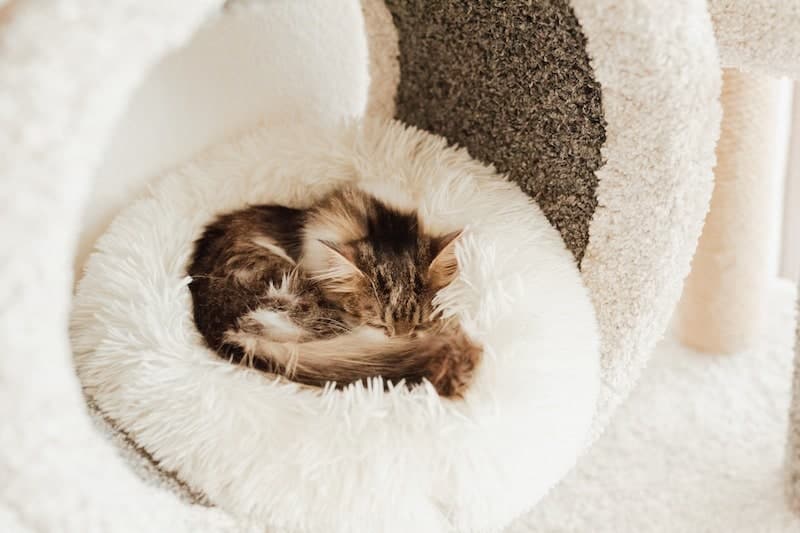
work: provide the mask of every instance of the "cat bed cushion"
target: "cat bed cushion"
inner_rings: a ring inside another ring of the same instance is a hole
[[[268,126],[213,150],[162,179],[147,196],[122,212],[99,242],[76,294],[71,330],[78,374],[91,401],[159,464],[213,504],[250,523],[293,531],[478,531],[500,528],[537,502],[571,467],[588,435],[599,386],[599,347],[594,311],[571,254],[542,213],[518,187],[438,137],[394,122],[372,122],[332,128],[307,125],[271,131]],[[353,385],[343,390],[308,388],[224,361],[206,347],[194,325],[186,269],[194,241],[216,215],[255,203],[276,203],[302,207],[344,182],[356,182],[380,197],[387,188],[405,190],[432,232],[467,227],[458,245],[459,278],[439,294],[444,314],[457,316],[468,335],[484,346],[485,355],[463,400],[443,400],[428,386],[383,390],[382,384]]]

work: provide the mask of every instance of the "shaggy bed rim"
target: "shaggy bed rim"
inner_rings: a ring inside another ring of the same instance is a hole
[[[594,312],[571,255],[542,214],[518,188],[437,137],[396,123],[371,123],[331,129],[303,126],[277,131],[264,128],[209,153],[162,180],[149,196],[124,211],[101,240],[78,290],[72,328],[78,371],[85,388],[101,409],[167,469],[233,515],[293,531],[405,531],[412,527],[427,531],[475,531],[501,527],[532,505],[570,469],[587,438],[599,384],[598,343]],[[486,355],[463,401],[441,400],[429,386],[389,390],[357,384],[342,390],[311,391],[223,361],[204,347],[193,325],[185,268],[193,241],[214,214],[252,203],[268,201],[300,206],[344,181],[357,183],[381,196],[387,183],[404,188],[431,230],[469,229],[458,249],[461,277],[439,295],[445,313],[457,316],[468,333],[486,347]]]

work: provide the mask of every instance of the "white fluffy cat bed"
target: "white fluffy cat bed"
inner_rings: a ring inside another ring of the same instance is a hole
[[[512,1],[482,5],[445,0],[415,6],[411,0],[320,0],[135,2],[128,0],[0,0],[0,152],[0,225],[6,257],[0,263],[0,355],[0,531],[260,531],[265,524],[246,520],[276,500],[247,507],[256,497],[292,497],[284,486],[317,470],[279,479],[278,488],[226,485],[224,476],[242,478],[251,472],[223,472],[205,459],[224,452],[211,444],[157,465],[153,453],[164,460],[174,431],[194,427],[165,424],[147,443],[136,438],[152,414],[125,415],[130,433],[110,424],[104,436],[90,423],[66,332],[73,284],[88,253],[113,216],[140,194],[145,183],[211,146],[220,146],[206,157],[220,157],[230,139],[262,121],[275,128],[311,119],[326,123],[367,113],[396,117],[468,147],[474,158],[495,164],[538,202],[577,260],[597,316],[601,349],[600,390],[590,433],[596,437],[632,389],[679,296],[708,204],[718,125],[719,64],[715,36],[731,64],[731,50],[742,45],[734,30],[742,19],[761,39],[737,65],[756,55],[766,62],[798,57],[796,41],[766,30],[776,10],[750,8],[752,2],[712,1],[713,24],[705,1],[659,3],[648,0]],[[570,462],[565,450],[522,458],[523,472],[537,463],[550,468],[540,477],[520,481],[479,511],[452,519],[487,525],[531,505]],[[170,351],[201,357],[206,380],[225,372],[260,390],[267,380],[192,349],[198,339],[187,327],[188,306],[176,307],[174,329],[154,315],[136,317],[138,331],[190,333],[174,340]],[[494,456],[437,488],[414,513],[461,508],[489,487],[462,487],[467,472],[488,480],[517,479],[518,472],[491,472],[481,469],[508,463]],[[170,277],[144,279],[145,286],[174,288],[157,294],[165,310],[185,296],[185,287],[173,278],[186,258],[177,253],[146,265],[142,272],[171,272]],[[566,402],[543,421],[578,439],[586,411]],[[162,338],[124,334],[103,345],[100,355],[130,342],[154,343]],[[190,185],[224,199],[229,193],[224,180]],[[164,227],[160,236],[174,253],[189,241]],[[485,450],[512,445],[487,432],[476,436]],[[474,412],[468,398],[460,407],[444,403],[440,416]],[[131,299],[114,304],[123,308],[144,305],[139,293],[122,286]],[[115,245],[128,257],[147,232]],[[441,467],[419,472],[422,486],[442,474]],[[201,204],[196,219],[178,221],[198,228],[209,214]],[[527,420],[516,429],[544,444]],[[521,403],[495,416],[522,418]],[[105,324],[122,332],[134,319],[120,314],[121,322]],[[180,471],[192,485],[158,471],[157,467]],[[148,387],[181,379],[161,372]],[[229,435],[232,446],[247,447],[247,435]],[[548,382],[560,399],[571,384]],[[529,208],[528,226],[541,222],[539,210]],[[484,406],[507,400],[501,387]],[[196,208],[170,196],[173,210]],[[116,412],[142,410],[137,399]],[[213,408],[214,404],[189,404],[194,413]],[[395,486],[375,483],[367,495]],[[482,374],[473,395],[486,380],[502,377]],[[469,434],[465,418],[453,426]],[[209,474],[221,477],[203,487]],[[85,339],[96,330],[75,333]],[[144,200],[135,210],[159,200]]]
[[[434,135],[384,121],[333,128],[264,128],[209,153],[163,179],[149,196],[122,212],[99,242],[75,297],[73,340],[79,377],[100,411],[148,452],[158,464],[218,506],[245,520],[293,531],[480,531],[498,528],[523,512],[569,470],[588,435],[599,384],[599,343],[593,308],[574,262],[556,231],[520,189]],[[458,251],[461,277],[439,295],[446,315],[456,315],[469,335],[485,346],[485,354],[473,382],[462,400],[442,400],[429,385],[410,389],[351,386],[342,391],[307,388],[229,363],[208,349],[194,326],[186,268],[195,240],[215,215],[258,202],[302,206],[339,184],[354,181],[379,194],[388,184],[407,193],[434,233],[468,227]]]

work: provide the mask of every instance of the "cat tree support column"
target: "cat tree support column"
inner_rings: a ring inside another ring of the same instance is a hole
[[[780,85],[778,80],[770,77],[727,69],[724,73],[721,99],[723,116],[715,170],[715,184],[710,208],[678,311],[678,329],[681,340],[689,347],[711,353],[728,353],[748,348],[754,344],[762,328],[768,283],[772,277],[770,257],[773,245],[771,238],[776,230],[773,202],[779,154],[784,145],[778,137],[777,124],[781,112],[779,95]]]
[[[784,196],[784,242],[782,274],[800,282],[800,247],[800,176],[800,85],[795,87],[791,139],[786,188]],[[790,506],[796,513],[800,514],[800,320],[796,331],[792,397],[789,418],[788,439],[786,453],[787,495]],[[800,293],[798,295],[798,316],[800,319]]]

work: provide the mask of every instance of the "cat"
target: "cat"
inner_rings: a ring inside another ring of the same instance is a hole
[[[329,193],[309,208],[298,209],[277,205],[255,205],[221,216],[207,226],[196,244],[188,271],[196,325],[208,345],[224,357],[315,387],[333,382],[339,387],[381,375],[386,383],[413,385],[428,380],[442,397],[459,397],[467,390],[483,350],[464,333],[455,320],[443,320],[434,310],[433,297],[456,278],[459,269],[454,247],[461,231],[433,237],[425,231],[415,211],[398,209],[351,185]]]

